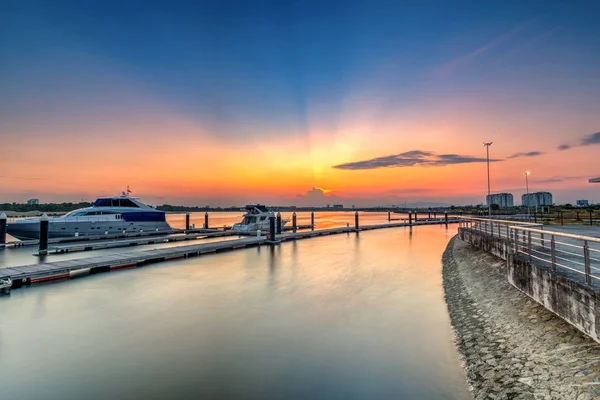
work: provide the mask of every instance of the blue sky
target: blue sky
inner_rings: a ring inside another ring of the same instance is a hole
[[[449,118],[496,126],[506,123],[508,115],[513,115],[518,125],[528,118],[539,120],[539,129],[526,133],[538,139],[526,142],[524,151],[547,150],[533,147],[548,139],[552,148],[562,141],[594,133],[594,114],[598,114],[600,49],[599,2],[595,1],[288,1],[248,1],[177,2],[105,1],[4,1],[0,7],[0,138],[27,141],[52,134],[64,140],[98,134],[88,126],[117,120],[134,125],[150,114],[168,113],[203,127],[198,142],[211,137],[231,144],[246,141],[256,146],[263,141],[311,137],[315,131],[336,132],[349,124],[349,116],[369,110],[371,132],[397,129],[399,137],[427,137],[404,129],[424,124],[428,117],[441,123]],[[571,122],[572,131],[547,129],[558,112],[584,122]],[[370,148],[369,158],[418,149],[398,146],[387,151],[383,145],[379,154]],[[522,136],[516,129],[496,132],[509,142]],[[469,127],[460,139],[473,137]],[[430,141],[440,143],[438,135]]]

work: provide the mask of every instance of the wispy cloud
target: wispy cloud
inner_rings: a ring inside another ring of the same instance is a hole
[[[333,167],[337,169],[352,170],[374,169],[378,168],[391,167],[432,166],[442,166],[460,164],[485,162],[486,158],[467,156],[455,154],[438,154],[428,151],[415,150],[408,152],[365,160],[341,164]],[[503,160],[495,159],[490,159],[490,162],[497,162]]]
[[[436,72],[437,75],[448,75],[476,61],[476,60],[492,50],[499,47],[505,43],[512,39],[531,24],[535,18],[521,24],[490,41],[475,49],[469,53],[455,59],[441,66]]]
[[[545,179],[541,180],[537,180],[532,183],[536,183],[545,184],[552,183],[556,183],[575,180],[586,180],[586,183],[589,178],[588,176],[555,176]]]
[[[536,151],[533,151],[529,152],[522,152],[516,153],[506,158],[509,159],[521,157],[533,157],[545,154],[544,152]]]
[[[581,140],[580,146],[586,146],[600,144],[600,132],[599,132],[591,134],[585,137]]]
[[[558,147],[559,152],[560,151],[569,149],[573,147],[580,147],[600,144],[600,132],[598,132],[585,136],[580,139],[578,143],[574,145],[570,144],[563,144],[559,146]]]

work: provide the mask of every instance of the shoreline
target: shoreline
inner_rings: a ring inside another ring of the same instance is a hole
[[[563,399],[586,400],[600,398],[600,345],[512,286],[507,282],[505,262],[462,241],[456,235],[448,244],[442,258],[443,268],[442,272],[445,297],[458,349],[474,399]]]

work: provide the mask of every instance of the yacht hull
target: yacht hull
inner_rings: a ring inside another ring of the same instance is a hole
[[[168,231],[172,229],[166,221],[128,222],[123,220],[119,221],[89,221],[67,222],[54,222],[51,220],[49,224],[49,238],[61,238],[70,237],[81,236],[97,236],[107,234],[114,234],[123,233],[132,234],[141,232],[162,231]],[[39,221],[23,221],[7,224],[7,233],[16,238],[21,240],[40,239],[40,225]]]

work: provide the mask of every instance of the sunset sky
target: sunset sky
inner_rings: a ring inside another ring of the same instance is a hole
[[[530,170],[530,191],[551,191],[557,204],[582,199],[600,202],[600,184],[588,184],[588,179],[600,175],[600,2],[596,1],[291,1],[211,1],[154,3],[133,1],[5,1],[0,3],[0,202],[22,202],[34,196],[43,202],[91,200],[100,195],[118,194],[130,184],[133,193],[152,204],[237,205],[248,203],[377,205],[422,202],[469,204],[484,203],[487,187],[484,141],[491,141],[491,192],[512,192],[518,205],[525,190],[524,171]]]

